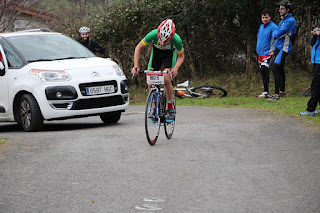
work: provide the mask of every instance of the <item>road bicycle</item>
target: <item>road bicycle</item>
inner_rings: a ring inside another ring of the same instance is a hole
[[[167,107],[167,103],[164,86],[164,78],[163,74],[167,74],[169,71],[157,71],[146,70],[142,71],[139,71],[139,73],[145,73],[146,75],[147,83],[151,85],[151,88],[148,94],[146,102],[145,113],[145,131],[148,142],[152,147],[157,141],[160,131],[161,124],[162,126],[163,124],[166,137],[169,139],[172,137],[174,131],[175,125],[175,120],[172,122],[166,122]],[[175,98],[173,95],[173,102],[175,113],[176,111]]]
[[[208,98],[219,97],[219,98],[228,96],[227,95],[227,91],[224,89],[220,87],[212,85],[203,85],[190,88],[189,86],[189,82],[188,80],[183,83],[178,84],[177,87],[179,88],[174,88],[174,93],[176,97],[181,98],[185,97],[192,98]]]

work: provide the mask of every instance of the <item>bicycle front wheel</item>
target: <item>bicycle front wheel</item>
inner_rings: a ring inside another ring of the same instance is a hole
[[[198,86],[191,89],[191,92],[192,90],[194,96],[198,98],[212,98],[217,97],[219,98],[227,96],[227,91],[220,87],[215,86],[211,85],[201,85],[203,86]]]
[[[155,106],[157,101],[157,94],[156,90],[150,90],[146,103],[145,112],[145,130],[147,139],[149,144],[152,146],[155,144],[158,138],[160,129],[160,122],[159,111],[157,107]]]
[[[165,121],[164,124],[165,136],[166,134],[167,139],[170,139],[172,136],[174,131],[175,125],[175,119],[173,122],[169,123]],[[177,113],[176,110],[175,97],[173,97],[173,102],[174,106],[175,114]],[[167,105],[166,101],[164,102],[165,104],[166,112],[167,110]]]

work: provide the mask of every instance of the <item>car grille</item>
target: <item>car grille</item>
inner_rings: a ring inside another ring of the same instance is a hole
[[[126,104],[125,103],[121,95],[117,95],[117,96],[106,97],[98,98],[82,99],[75,101],[71,109],[72,110],[81,110],[99,108],[115,106],[120,105]]]
[[[115,92],[113,93],[117,93],[118,90],[117,85],[117,81],[113,80],[111,81],[95,82],[89,83],[85,83],[79,84],[79,87],[82,95],[85,96],[89,96],[86,93],[86,88],[89,87],[99,86],[114,85]]]

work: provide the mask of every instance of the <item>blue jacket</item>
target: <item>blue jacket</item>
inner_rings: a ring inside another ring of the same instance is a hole
[[[275,42],[275,47],[280,50],[282,49],[283,51],[287,53],[291,53],[292,49],[292,44],[291,40],[297,32],[296,20],[293,18],[291,13],[290,13],[284,17],[279,24],[277,28],[273,33],[273,37],[276,39]]]
[[[317,38],[316,42],[313,46],[311,59],[312,63],[315,63],[320,64],[320,40],[318,35]]]
[[[274,22],[270,21],[267,25],[261,24],[257,35],[257,40],[256,51],[259,56],[265,56],[269,54],[270,50],[271,50],[275,49],[270,45],[274,43],[272,40],[273,40],[272,34],[273,32],[277,27],[277,26]]]

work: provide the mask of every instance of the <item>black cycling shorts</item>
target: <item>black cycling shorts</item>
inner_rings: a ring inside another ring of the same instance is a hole
[[[163,65],[164,70],[166,68],[172,68],[175,66],[176,60],[176,54],[177,56],[176,50],[163,50],[159,49],[153,45],[152,53],[151,54],[149,64],[148,63],[149,69],[151,68],[156,71],[160,70],[162,65]]]

